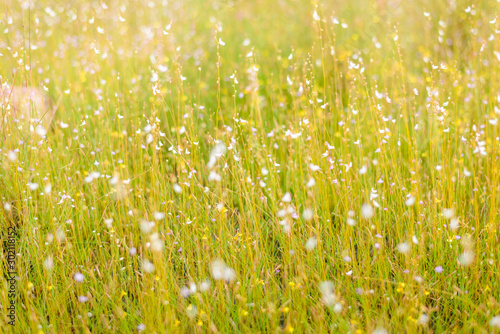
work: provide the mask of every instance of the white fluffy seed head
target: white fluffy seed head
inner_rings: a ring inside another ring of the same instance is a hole
[[[161,212],[155,212],[153,215],[154,219],[159,220],[163,220],[165,217],[165,213]]]
[[[216,280],[224,280],[229,282],[234,280],[236,277],[236,272],[231,268],[226,265],[222,260],[218,259],[214,261],[213,261],[211,265],[211,269],[212,277]]]
[[[474,262],[475,256],[474,252],[470,251],[467,251],[459,255],[458,259],[459,263],[463,266],[468,266],[472,264]]]
[[[180,293],[183,298],[188,298],[191,294],[191,292],[189,288],[185,286],[183,286],[182,288],[181,286]]]
[[[374,210],[370,203],[364,203],[361,208],[361,214],[363,218],[368,219],[372,218],[374,214]]]
[[[337,298],[334,292],[334,286],[333,282],[329,281],[324,281],[319,284],[319,289],[322,295],[322,299],[323,303],[327,306],[331,306],[335,305],[336,302],[337,304]]]
[[[224,280],[229,282],[234,280],[236,278],[236,274],[234,270],[234,269],[231,268],[226,266],[224,269],[223,276]]]
[[[450,220],[449,227],[452,231],[453,231],[457,230],[459,226],[459,219],[457,218],[453,218]]]
[[[309,252],[315,249],[317,245],[317,239],[315,237],[311,237],[306,241],[305,248]]]
[[[499,315],[492,317],[489,323],[490,327],[498,329],[500,329],[500,313]]]
[[[142,219],[139,225],[140,228],[143,233],[146,234],[150,233],[155,225],[155,223],[154,222],[150,222],[143,220]]]
[[[12,205],[10,203],[6,202],[4,202],[4,207],[5,211],[11,211],[12,207]]]
[[[160,252],[162,251],[164,247],[164,243],[163,242],[159,236],[158,233],[153,233],[150,237],[150,246],[152,251],[155,252]]]
[[[418,318],[418,323],[421,325],[426,325],[429,321],[429,317],[428,315],[424,313],[425,314],[420,315],[419,320]]]
[[[377,327],[372,333],[373,334],[388,334],[388,332],[385,328],[381,327]]]
[[[46,135],[47,133],[46,129],[43,126],[39,125],[38,125],[35,130],[36,134],[42,137]]]
[[[452,208],[448,208],[443,210],[443,217],[448,220],[454,218],[455,214],[455,210]]]
[[[52,256],[49,255],[44,261],[44,263],[43,263],[46,270],[50,271],[52,270],[54,266],[54,262]]]
[[[224,143],[220,142],[221,143],[217,143],[213,148],[210,154],[209,161],[207,165],[208,168],[210,169],[215,166],[215,165],[217,161],[222,155],[226,153],[226,147]]]
[[[304,219],[304,220],[308,221],[312,220],[314,216],[314,212],[313,210],[308,208],[303,211],[302,215]]]
[[[85,278],[83,274],[78,272],[74,275],[74,279],[75,281],[80,283],[84,281]]]
[[[211,282],[209,282],[211,281],[207,279],[205,280],[199,284],[199,288],[201,292],[205,292],[209,290]]]
[[[16,153],[13,151],[9,151],[7,154],[8,159],[11,161],[15,161],[17,158],[17,153]]]
[[[223,279],[223,273],[225,266],[224,262],[223,262],[220,260],[215,260],[214,262],[213,260],[211,267],[211,271],[212,275],[215,280],[219,280]]]
[[[409,252],[410,248],[410,244],[406,242],[405,242],[398,244],[397,247],[398,252],[402,254],[407,254]]]
[[[142,267],[143,271],[147,273],[150,273],[154,272],[155,268],[154,264],[149,261],[148,259],[144,259],[142,263]]]
[[[222,180],[222,178],[219,174],[214,171],[209,172],[208,181],[214,181],[218,182]]]
[[[60,228],[59,227],[56,231],[55,235],[57,240],[60,242],[63,242],[65,239],[65,234],[64,229]]]
[[[415,197],[414,196],[410,196],[405,202],[406,206],[410,206],[409,207],[414,205],[416,201]]]
[[[182,188],[178,185],[180,184],[175,183],[173,186],[174,191],[178,194],[182,193]]]
[[[311,177],[307,183],[306,186],[307,187],[309,188],[314,186],[316,183],[315,179]]]

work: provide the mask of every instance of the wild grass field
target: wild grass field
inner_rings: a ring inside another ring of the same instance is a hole
[[[347,1],[257,0],[134,0],[56,1],[3,0],[0,6],[0,71],[2,92],[14,86],[35,87],[59,104],[50,128],[16,114],[12,101],[2,95],[0,129],[0,212],[3,263],[0,296],[0,333],[500,333],[500,123],[500,2],[496,0],[351,0]],[[14,305],[15,321],[8,317],[10,304]],[[9,269],[15,268],[15,282],[9,281]],[[9,258],[9,247],[15,247],[15,259]]]

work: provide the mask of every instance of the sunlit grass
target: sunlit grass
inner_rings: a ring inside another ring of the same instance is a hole
[[[45,132],[21,122],[6,98],[2,105],[0,185],[2,240],[6,241],[7,226],[17,226],[17,274],[16,325],[10,327],[5,306],[10,304],[7,279],[2,279],[0,328],[13,333],[134,333],[204,333],[310,333],[494,332],[500,330],[499,114],[500,104],[500,3],[496,1],[324,1],[128,1],[97,1],[6,1],[0,13],[0,70],[2,90],[12,86],[38,87],[59,104],[51,127]]]

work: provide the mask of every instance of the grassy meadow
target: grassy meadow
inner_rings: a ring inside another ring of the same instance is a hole
[[[0,333],[500,333],[500,2],[496,0],[352,0],[348,1],[256,0],[135,0],[53,1],[4,0],[0,5],[0,87],[35,86],[59,103],[51,128],[21,127],[7,99],[1,104],[0,147],[0,218],[3,263],[0,284]],[[8,242],[15,243],[15,325],[9,324]],[[15,238],[7,236],[15,228]]]

